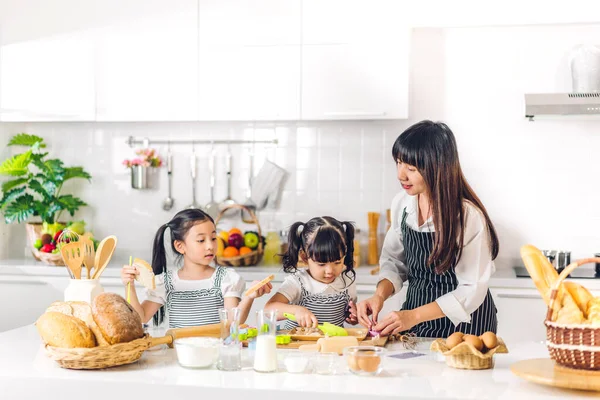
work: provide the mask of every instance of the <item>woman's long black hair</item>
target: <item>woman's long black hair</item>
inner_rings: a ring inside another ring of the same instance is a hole
[[[200,209],[185,209],[177,213],[170,221],[159,228],[154,239],[152,261],[152,267],[155,275],[166,273],[167,269],[167,261],[164,240],[165,232],[168,227],[171,231],[171,249],[176,256],[177,261],[181,260],[182,255],[175,249],[175,241],[184,241],[186,236],[191,228],[196,224],[210,221],[214,224],[213,218]],[[153,321],[156,326],[163,322],[165,314],[164,304],[153,317]]]
[[[285,272],[290,273],[296,272],[301,251],[309,259],[319,263],[328,263],[342,259],[346,268],[343,274],[353,282],[355,278],[353,255],[354,251],[354,225],[350,222],[341,222],[331,217],[326,216],[314,218],[305,223],[296,221],[290,228],[288,238],[288,250],[283,255],[283,268]]]

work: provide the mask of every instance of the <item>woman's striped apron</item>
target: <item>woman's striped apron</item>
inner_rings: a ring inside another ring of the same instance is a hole
[[[438,298],[456,289],[459,284],[453,267],[441,275],[436,274],[433,266],[426,263],[433,248],[434,238],[434,232],[419,232],[409,228],[406,222],[407,212],[404,208],[401,226],[409,283],[406,299],[402,309],[411,310],[434,301]],[[472,313],[470,323],[461,323],[456,326],[446,317],[420,323],[413,327],[410,331],[421,337],[447,337],[454,332],[458,331],[468,334],[480,335],[487,331],[497,332],[497,311],[489,289],[486,296],[480,307]]]
[[[306,308],[314,314],[317,319],[319,324],[326,322],[339,326],[343,326],[347,316],[347,311],[350,298],[347,287],[343,292],[328,294],[324,294],[310,293],[306,290],[299,277],[295,276],[301,287],[301,297],[298,305]],[[284,329],[293,329],[299,325],[294,321],[288,320],[284,325]]]
[[[178,291],[174,290],[172,271],[166,271],[165,280],[165,286],[167,294],[166,300],[169,324],[169,328],[179,328],[220,323],[218,309],[224,307],[224,300],[221,288],[221,283],[226,271],[224,267],[217,266],[214,273],[213,286],[209,289]]]

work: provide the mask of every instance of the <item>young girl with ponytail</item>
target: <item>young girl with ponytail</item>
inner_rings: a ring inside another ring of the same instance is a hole
[[[283,268],[286,273],[292,274],[285,279],[278,291],[267,303],[265,308],[278,311],[280,320],[284,318],[283,313],[294,314],[296,322],[288,320],[285,325],[285,329],[290,329],[299,325],[303,327],[314,327],[325,322],[341,326],[346,322],[356,325],[357,321],[355,302],[357,298],[355,280],[355,272],[353,268],[353,254],[354,226],[349,222],[341,222],[331,217],[316,217],[305,223],[297,222],[292,225],[289,232],[288,250],[283,256]],[[298,269],[299,259],[309,266],[305,269]]]
[[[217,247],[217,238],[214,220],[207,214],[198,209],[187,209],[177,213],[172,220],[160,227],[155,236],[153,249],[152,266],[156,279],[156,290],[147,290],[147,300],[140,304],[134,285],[135,274],[139,274],[135,266],[124,265],[121,274],[123,284],[131,283],[131,305],[140,315],[143,322],[148,322],[153,316],[156,326],[163,322],[165,306],[168,313],[169,327],[176,328],[219,323],[218,309],[239,307],[241,311],[241,323],[246,320],[254,299],[270,292],[272,285],[268,283],[246,298],[242,296],[245,286],[244,280],[232,269],[219,266],[211,266]],[[178,261],[183,261],[180,269],[167,268],[164,238],[167,229],[171,232],[170,246]]]

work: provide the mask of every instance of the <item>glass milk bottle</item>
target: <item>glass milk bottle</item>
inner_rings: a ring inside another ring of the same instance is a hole
[[[69,284],[64,292],[64,301],[83,301],[91,304],[92,301],[96,296],[104,291],[98,280],[100,279],[70,279]]]
[[[261,311],[257,311],[257,323],[258,335],[256,339],[256,346],[254,362],[254,370],[258,372],[275,372],[277,368],[276,337],[276,311],[259,310]]]
[[[219,313],[221,328],[221,342],[219,348],[219,356],[217,364],[218,369],[226,371],[236,371],[241,369],[241,350],[242,344],[239,339],[240,309],[238,308],[226,309],[219,309]]]

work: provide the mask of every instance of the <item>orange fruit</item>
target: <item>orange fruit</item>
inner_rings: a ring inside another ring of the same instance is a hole
[[[243,236],[242,231],[240,229],[236,228],[231,228],[233,229],[230,229],[228,233],[230,234],[228,235],[232,235],[233,233],[237,233]]]
[[[227,257],[225,258],[231,257],[235,257],[239,255],[239,250],[236,248],[232,246],[229,246],[225,248],[223,252],[223,257]]]
[[[239,249],[239,255],[242,255],[247,254],[252,252],[253,250],[248,247],[244,246]]]

